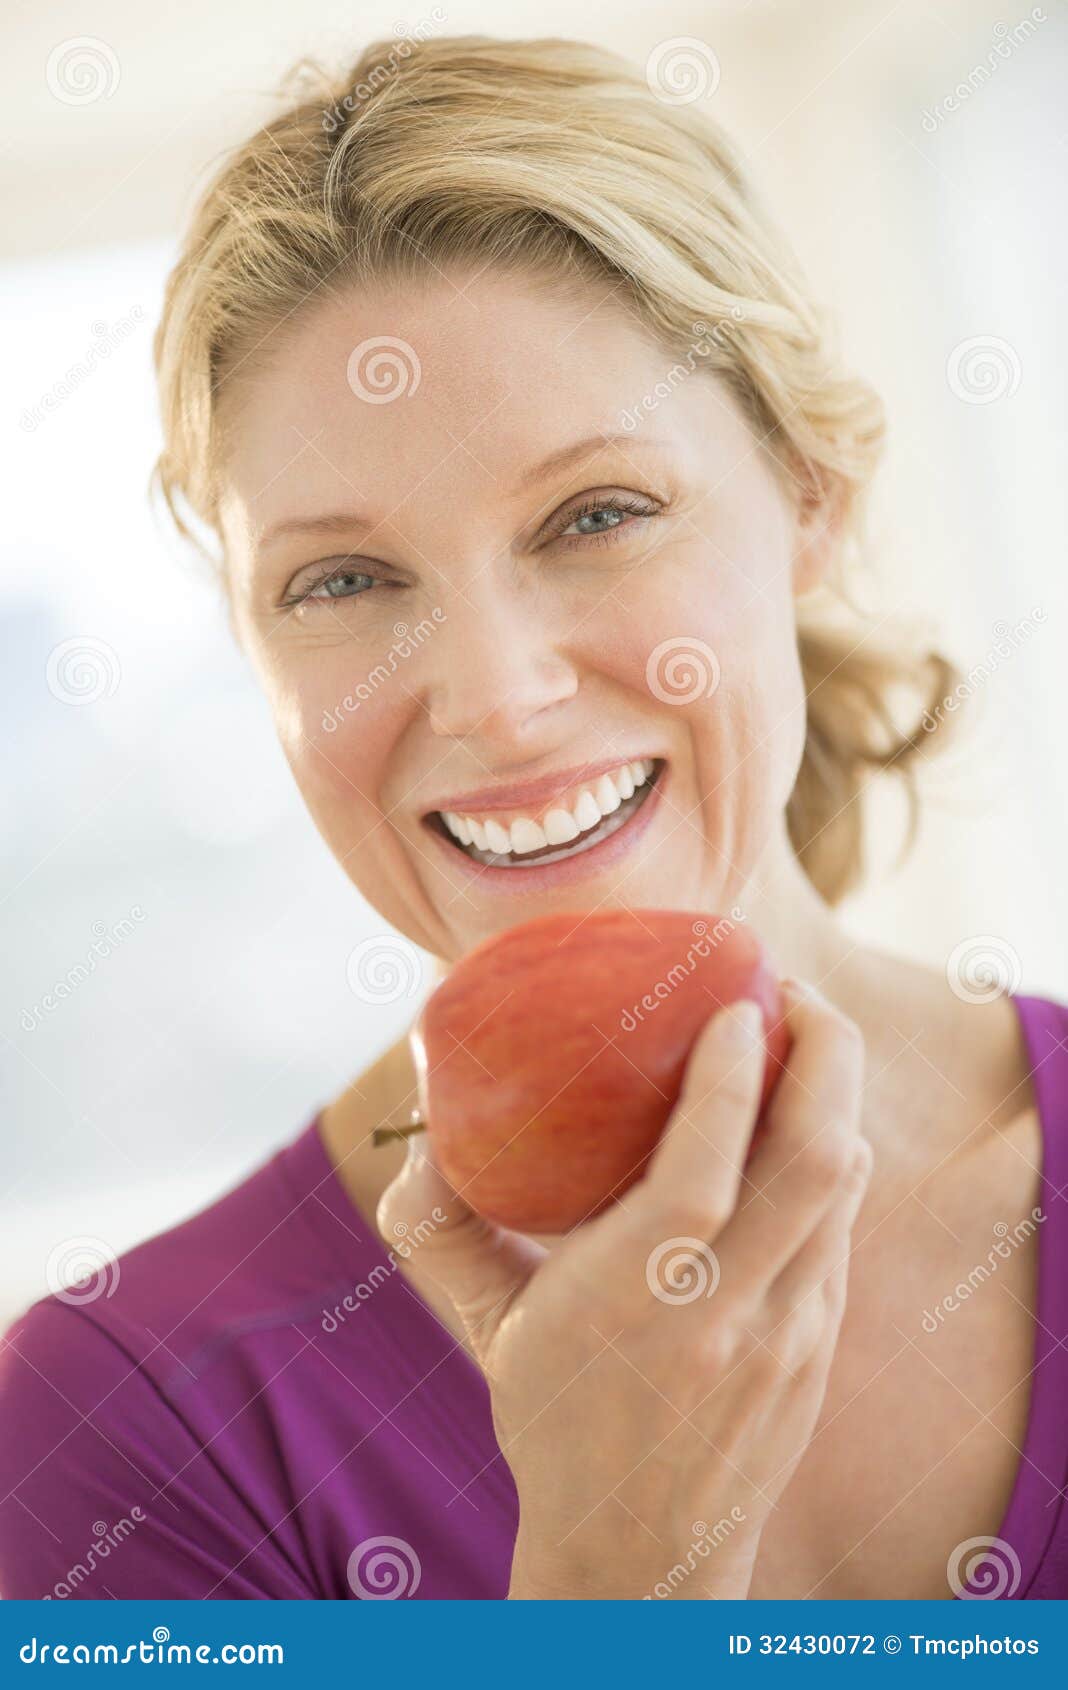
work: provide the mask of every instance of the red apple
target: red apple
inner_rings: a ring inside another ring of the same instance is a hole
[[[601,1210],[641,1176],[678,1096],[689,1052],[700,1030],[719,1007],[745,996],[763,1008],[766,1060],[761,1108],[767,1103],[789,1048],[776,973],[754,932],[737,920],[674,911],[613,909],[593,913],[571,912],[534,919],[496,935],[462,958],[429,998],[413,1036],[423,1113],[441,1171],[477,1212],[501,1224],[528,1233],[563,1233]]]

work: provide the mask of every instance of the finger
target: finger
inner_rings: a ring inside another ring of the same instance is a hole
[[[868,1145],[862,1140],[855,1159],[839,1184],[826,1213],[802,1249],[771,1288],[764,1302],[759,1323],[763,1333],[761,1342],[794,1379],[805,1369],[818,1371],[828,1366],[836,1345],[844,1307],[851,1251],[850,1230],[868,1183],[871,1159]]]
[[[453,1303],[477,1349],[489,1343],[507,1309],[548,1253],[539,1245],[517,1233],[503,1229],[480,1216],[460,1197],[437,1168],[427,1133],[409,1138],[407,1159],[398,1177],[384,1190],[377,1209],[377,1228],[387,1238],[404,1238],[406,1266],[417,1286],[426,1279],[438,1285]]]
[[[769,1286],[799,1250],[827,1210],[852,1161],[859,1138],[859,1120],[864,1068],[863,1042],[855,1024],[811,990],[789,982],[784,984],[786,1019],[793,1045],[768,1108],[765,1131],[747,1169],[747,1196],[724,1233],[723,1247],[739,1277]]]
[[[636,1224],[644,1238],[654,1243],[675,1238],[711,1239],[719,1233],[737,1201],[743,1163],[758,1105],[764,1065],[761,1010],[755,1003],[736,1003],[717,1012],[704,1027],[691,1051],[678,1101],[642,1179],[625,1196],[622,1206],[608,1217],[609,1227],[626,1231],[632,1239]]]
[[[769,1302],[773,1309],[785,1312],[795,1307],[808,1296],[822,1295],[826,1301],[833,1302],[844,1287],[843,1269],[847,1268],[854,1246],[852,1230],[869,1185],[872,1167],[872,1152],[867,1140],[860,1138],[853,1160],[827,1211],[805,1243],[784,1269],[770,1289]]]

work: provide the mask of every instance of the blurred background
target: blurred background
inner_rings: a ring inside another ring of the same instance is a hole
[[[871,809],[872,882],[843,912],[858,935],[941,966],[963,944],[1007,960],[1019,989],[1068,998],[1068,896],[1062,879],[1068,792],[1062,641],[1067,624],[1066,518],[1064,104],[1068,19],[1058,0],[1027,10],[1021,0],[797,0],[643,6],[604,0],[446,4],[420,10],[313,0],[191,0],[165,17],[128,0],[44,4],[9,12],[3,86],[3,247],[6,515],[1,554],[0,654],[5,772],[0,827],[1,1322],[83,1260],[118,1251],[208,1201],[286,1139],[409,1023],[431,978],[425,959],[397,947],[327,852],[302,807],[248,668],[231,642],[216,594],[149,509],[145,488],[158,443],[150,347],[166,274],[197,187],[220,154],[271,115],[277,79],[304,55],[342,64],[372,39],[436,33],[555,34],[597,40],[643,64],[666,49],[698,69],[691,93],[728,127],[812,279],[838,317],[847,355],[882,390],[890,415],[890,450],[875,504],[876,563],[862,598],[941,642],[967,675],[969,730],[950,756],[931,763],[923,832],[906,868],[894,870],[895,819],[881,802]]]

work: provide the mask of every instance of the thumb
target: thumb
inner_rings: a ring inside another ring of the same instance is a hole
[[[524,1235],[499,1227],[476,1213],[446,1180],[434,1162],[428,1132],[411,1135],[403,1169],[381,1195],[376,1216],[380,1234],[405,1239],[405,1263],[416,1284],[429,1279],[442,1289],[454,1304],[480,1359],[512,1303],[548,1253]]]

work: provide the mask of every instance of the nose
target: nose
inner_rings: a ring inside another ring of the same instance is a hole
[[[556,635],[527,600],[509,599],[497,588],[453,602],[434,642],[433,667],[427,686],[426,707],[432,731],[440,737],[466,740],[475,749],[483,745],[494,761],[539,753],[539,742],[553,709],[576,695],[580,677]]]

